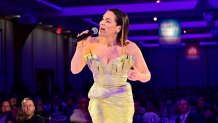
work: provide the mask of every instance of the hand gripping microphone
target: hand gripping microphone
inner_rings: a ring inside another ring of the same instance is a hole
[[[98,29],[95,27],[92,28],[92,29],[87,32],[89,33],[83,34],[73,39],[73,43],[76,43],[90,36],[98,33]]]

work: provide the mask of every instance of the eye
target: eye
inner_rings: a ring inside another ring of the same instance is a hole
[[[110,23],[112,22],[108,19],[106,19],[107,24],[108,23]]]

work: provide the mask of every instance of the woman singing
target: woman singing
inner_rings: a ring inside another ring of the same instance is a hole
[[[127,81],[127,79],[134,81],[140,81],[145,83],[150,80],[151,76],[145,61],[141,52],[138,46],[133,42],[127,39],[128,32],[129,20],[127,14],[118,9],[108,9],[99,24],[99,32],[98,37],[89,37],[77,43],[76,50],[71,62],[71,69],[72,73],[76,74],[80,72],[84,67],[87,64],[93,74],[94,79],[94,83],[91,88],[88,95],[90,99],[89,104],[89,111],[92,118],[93,123],[132,123],[132,120],[134,112],[134,106],[131,85]],[[78,36],[88,33],[88,30],[81,32]]]

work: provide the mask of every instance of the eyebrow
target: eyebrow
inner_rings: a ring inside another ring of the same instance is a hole
[[[112,21],[112,19],[108,18],[104,19],[107,20]]]
[[[105,17],[106,20],[113,20],[110,18],[106,18],[104,15],[103,18]]]

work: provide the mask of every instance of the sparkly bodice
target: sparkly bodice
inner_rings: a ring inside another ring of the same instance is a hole
[[[89,105],[89,111],[92,117],[93,123],[132,123],[132,119],[134,112],[134,105],[133,101],[131,85],[127,82],[127,74],[131,67],[133,66],[134,58],[132,55],[124,54],[112,60],[108,63],[107,64],[103,63],[99,57],[93,53],[90,53],[84,56],[86,60],[88,66],[92,72],[93,74],[94,79],[94,83],[91,88],[89,92],[88,97],[90,98]]]
[[[93,74],[94,80],[96,83],[102,86],[121,86],[125,84],[127,80],[127,74],[128,70],[132,67],[133,61],[133,56],[126,54],[124,54],[116,58],[111,60],[108,64],[104,64],[98,57],[98,56],[93,53],[90,53],[84,56],[87,62],[88,67],[89,67]]]
[[[104,64],[94,53],[90,53],[84,56],[84,57],[86,60],[88,66],[92,72],[93,73],[94,83],[92,87],[89,92],[89,97],[106,97],[110,96],[119,92],[120,93],[124,91],[126,91],[127,87],[127,78],[127,74],[130,68],[132,67],[134,59],[132,55],[124,54],[112,60],[107,64]]]

